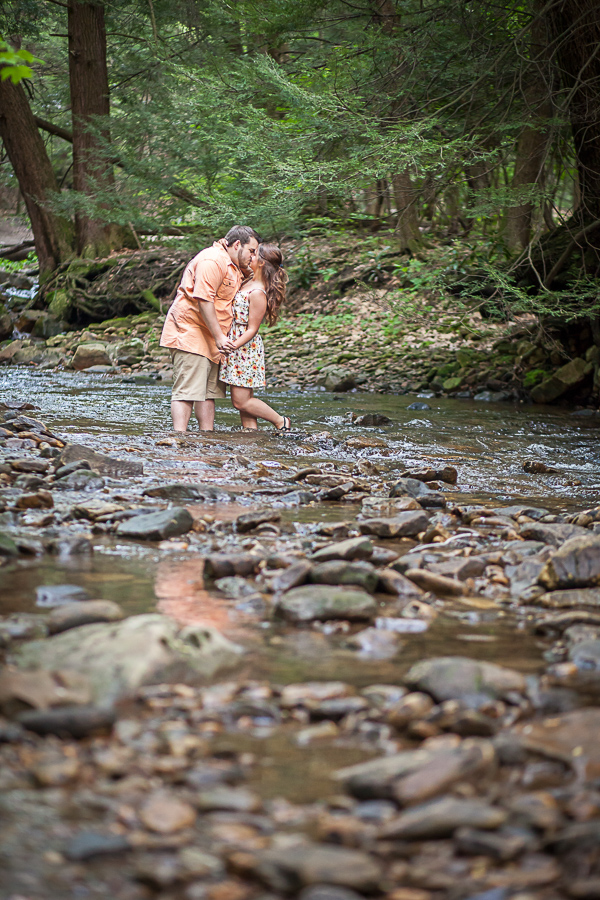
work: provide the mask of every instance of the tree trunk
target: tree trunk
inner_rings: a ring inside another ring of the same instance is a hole
[[[552,5],[547,14],[550,33],[555,40],[556,54],[563,89],[568,92],[567,99],[577,164],[580,198],[574,217],[581,225],[600,218],[600,8],[596,0],[563,0]],[[600,240],[597,232],[592,239],[597,248]]]
[[[518,189],[530,185],[540,184],[543,178],[549,139],[547,124],[552,114],[552,104],[550,95],[552,80],[549,64],[547,22],[538,14],[541,0],[533,0],[534,18],[532,24],[530,50],[530,70],[529,83],[524,92],[524,102],[532,120],[524,126],[517,143],[512,187]],[[519,252],[529,244],[531,237],[531,226],[534,209],[533,201],[524,201],[506,209],[504,214],[503,225],[508,250]]]
[[[114,184],[112,164],[104,149],[110,141],[109,118],[110,110],[106,50],[106,35],[103,4],[69,0],[68,13],[69,55],[69,69],[73,130],[73,188],[93,202],[98,192],[110,191]],[[81,256],[104,257],[112,250],[128,245],[134,246],[129,229],[97,220],[92,216],[81,213],[76,216],[77,251]],[[101,129],[99,136],[93,132],[91,125]]]
[[[391,177],[397,216],[395,231],[401,250],[409,249],[413,250],[416,242],[420,241],[419,220],[417,205],[417,193],[412,183],[410,173],[406,170]]]
[[[72,254],[72,227],[68,221],[56,215],[48,209],[48,202],[59,190],[53,170],[24,90],[21,84],[15,85],[9,79],[0,82],[0,134],[24,198],[31,224],[42,279]]]
[[[511,186],[516,189],[541,183],[548,144],[548,137],[541,124],[525,126],[517,143],[514,173]],[[531,226],[534,209],[533,201],[526,201],[505,210],[503,225],[507,246],[512,252],[518,252],[528,246],[531,236]],[[551,107],[547,103],[540,118],[549,118]]]

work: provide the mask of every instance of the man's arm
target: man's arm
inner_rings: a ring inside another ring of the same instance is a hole
[[[199,301],[200,313],[212,336],[219,350],[226,354],[235,349],[234,342],[227,337],[222,331],[217,319],[214,303],[203,299]]]

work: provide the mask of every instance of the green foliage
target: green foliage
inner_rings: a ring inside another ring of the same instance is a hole
[[[4,81],[10,79],[13,84],[17,84],[24,79],[32,77],[33,72],[29,64],[42,62],[25,49],[15,49],[5,40],[0,37],[0,80]]]

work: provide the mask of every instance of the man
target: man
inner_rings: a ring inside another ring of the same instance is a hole
[[[223,239],[200,252],[186,267],[174,301],[167,314],[159,344],[172,350],[174,370],[171,410],[174,430],[186,432],[193,409],[197,418],[200,430],[214,430],[215,399],[225,397],[225,384],[218,379],[220,358],[234,349],[227,335],[232,321],[232,302],[243,281],[242,271],[247,271],[257,251],[260,239],[257,233],[249,226],[234,226]]]

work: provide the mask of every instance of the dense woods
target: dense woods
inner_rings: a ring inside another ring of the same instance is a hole
[[[43,62],[32,62],[31,78],[4,78],[0,84],[0,131],[4,147],[1,181],[16,207],[24,202],[32,225],[43,280],[75,257],[102,258],[115,249],[140,247],[145,240],[191,235],[196,245],[236,221],[248,221],[267,234],[281,236],[326,231],[393,229],[394,249],[411,254],[440,240],[466,241],[473,279],[460,289],[481,291],[506,305],[569,317],[595,314],[600,245],[600,13],[593,0],[554,0],[482,4],[453,0],[373,0],[225,2],[196,0],[90,3],[79,0],[4,0],[0,7],[0,28],[10,49],[26,48]]]

